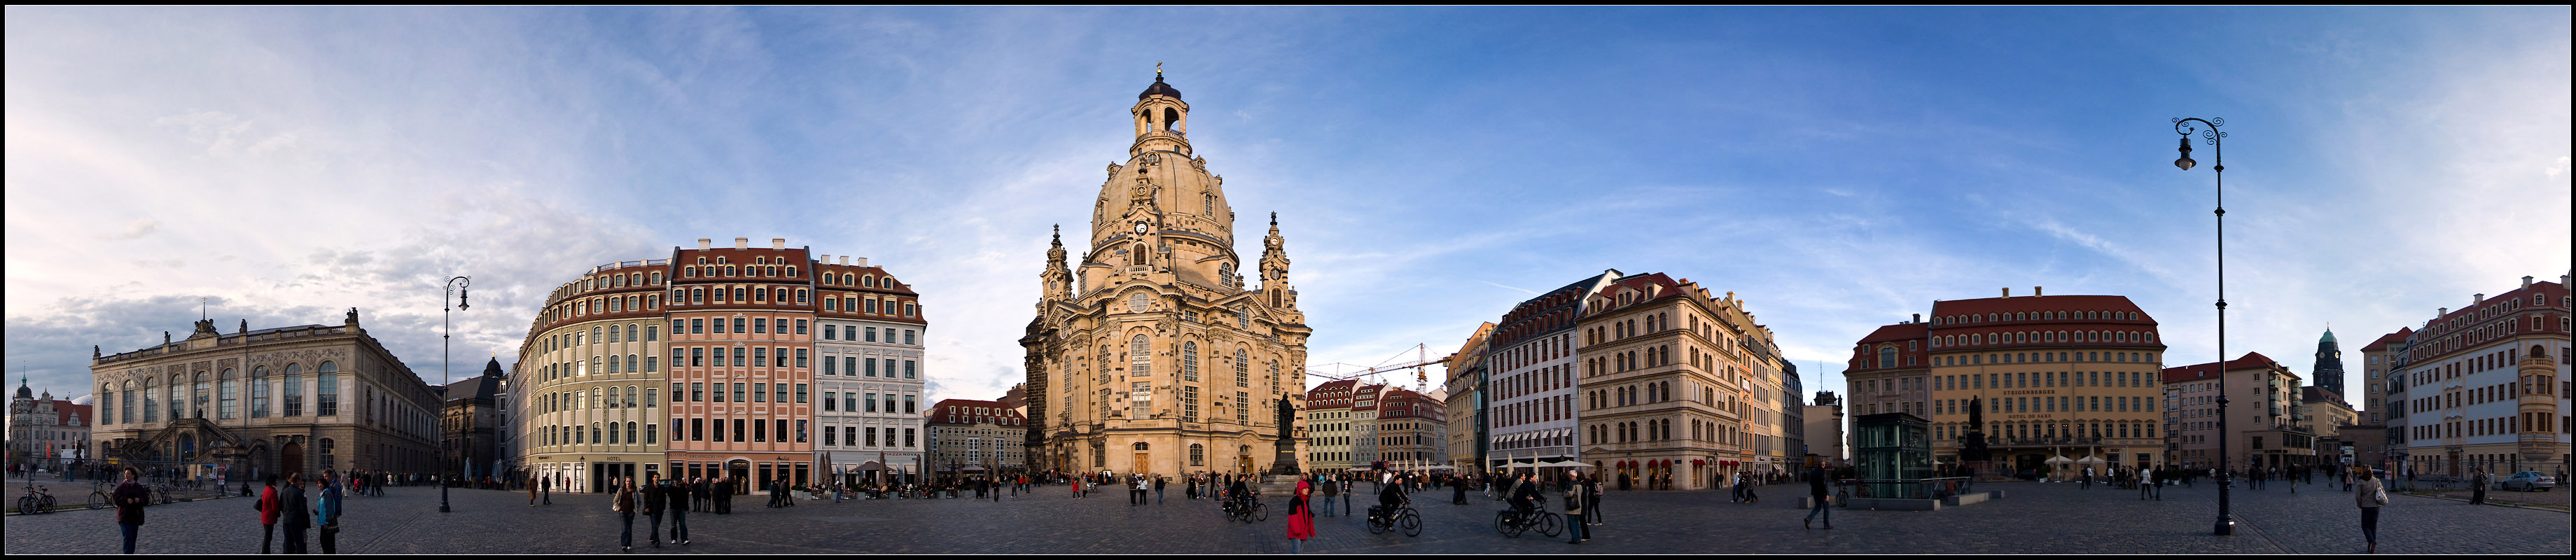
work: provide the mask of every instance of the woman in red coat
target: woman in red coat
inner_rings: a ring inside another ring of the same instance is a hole
[[[1287,537],[1290,542],[1290,554],[1300,553],[1302,542],[1313,537],[1315,531],[1313,513],[1307,506],[1313,487],[1309,479],[1300,478],[1291,499],[1287,528]]]

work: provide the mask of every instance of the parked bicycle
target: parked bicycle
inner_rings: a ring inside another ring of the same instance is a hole
[[[1421,530],[1422,523],[1417,511],[1408,504],[1396,508],[1391,512],[1383,511],[1384,505],[1369,506],[1367,524],[1371,534],[1381,534],[1391,530],[1399,530],[1408,537],[1418,536]]]
[[[57,500],[41,487],[30,484],[27,488],[27,494],[22,496],[18,504],[19,512],[23,515],[29,515],[52,512]]]
[[[95,480],[93,484],[93,491],[89,496],[89,501],[86,505],[88,509],[99,509],[111,504],[111,488],[105,480]]]

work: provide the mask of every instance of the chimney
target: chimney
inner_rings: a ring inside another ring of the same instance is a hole
[[[2032,294],[2035,297],[2044,295],[2041,286],[2034,286]]]
[[[2447,316],[2448,311],[2448,307],[2444,307],[2438,309],[2435,319],[2437,320]]]
[[[777,250],[781,250],[785,249],[786,242],[786,238],[772,238],[772,249]]]
[[[748,249],[748,238],[740,237],[735,238],[735,249]]]
[[[2472,305],[2475,305],[2484,301],[2484,294],[2479,293],[2477,294],[2473,294]]]
[[[839,264],[845,266],[849,264],[849,256],[842,256],[839,260]]]
[[[831,260],[832,260],[830,255],[824,254],[826,255],[819,255],[818,263],[826,265],[831,264]]]
[[[1911,323],[1921,323],[1922,321],[1920,313],[1912,314],[1912,318]]]
[[[2005,298],[2011,297],[2009,291],[2009,287],[2001,288],[2001,296]]]
[[[699,238],[697,242],[699,250],[707,250],[711,248],[711,239],[707,238]]]
[[[867,258],[862,257],[856,259],[855,266],[864,268],[869,266]]]
[[[2523,276],[2522,281],[2521,288],[2529,288],[2533,283],[2535,277],[2529,276]]]

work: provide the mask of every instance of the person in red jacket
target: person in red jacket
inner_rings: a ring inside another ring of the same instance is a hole
[[[262,555],[271,554],[273,544],[275,539],[276,525],[282,507],[276,486],[278,479],[275,474],[269,474],[264,477],[265,486],[255,506],[260,513],[260,521],[263,527]]]
[[[123,537],[123,553],[134,554],[139,529],[145,520],[144,509],[150,502],[150,490],[137,481],[141,475],[138,469],[129,466],[123,470],[123,481],[112,492],[110,501],[117,509],[117,520]]]

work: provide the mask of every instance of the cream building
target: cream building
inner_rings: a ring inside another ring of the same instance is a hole
[[[1058,237],[1049,250],[1037,312],[1023,339],[1031,422],[1029,450],[1032,468],[1174,474],[1200,472],[1252,473],[1271,469],[1281,435],[1294,436],[1295,401],[1302,400],[1308,328],[1288,279],[1289,263],[1274,215],[1258,266],[1258,288],[1236,271],[1246,262],[1236,251],[1235,213],[1227,203],[1221,181],[1186,140],[1190,107],[1159,75],[1131,108],[1134,138],[1124,164],[1109,164],[1094,207],[1087,250],[1070,256]]]
[[[1777,398],[1756,398],[1761,388],[1778,382],[1761,380],[1760,354],[1774,355],[1767,330],[1751,324],[1733,295],[1715,299],[1696,284],[1656,273],[1622,277],[1587,296],[1575,326],[1579,332],[1582,444],[1584,461],[1602,465],[1613,489],[1705,489],[1717,487],[1726,476],[1778,458],[1754,453],[1758,437],[1777,437],[1779,427],[1758,425],[1762,418],[1777,422]]]
[[[2406,387],[2400,413],[2405,415],[2407,466],[2417,473],[2467,477],[2476,469],[2502,474],[2569,462],[2569,398],[2570,298],[2564,275],[2555,283],[2523,277],[2519,287],[2498,295],[2474,294],[2466,308],[2443,308],[2413,332],[2407,342],[2402,369],[2392,372]]]
[[[1496,325],[1489,321],[1480,324],[1461,349],[1446,360],[1446,387],[1443,399],[1446,410],[1444,414],[1447,464],[1459,469],[1460,474],[1482,472],[1481,455],[1485,449],[1482,414],[1486,346]]]
[[[552,290],[520,349],[520,369],[511,386],[519,412],[520,467],[558,492],[602,492],[611,478],[664,475],[667,405],[664,349],[670,334],[665,329],[668,259],[607,263],[582,272],[581,276]]]
[[[429,473],[436,467],[439,399],[426,383],[361,327],[357,311],[352,307],[341,326],[311,325],[240,331],[230,335],[218,334],[212,320],[199,321],[190,337],[132,351],[94,356],[91,368],[99,392],[94,402],[99,417],[90,432],[98,455],[116,465],[165,468],[183,465],[193,474],[207,475],[204,465],[223,467],[235,482],[274,472],[316,474],[325,469]]]
[[[2175,433],[2180,459],[2193,468],[2225,465],[2232,469],[2285,467],[2297,464],[2313,464],[2315,434],[2305,430],[2298,419],[2300,377],[2283,365],[2259,353],[2249,353],[2225,364],[2205,363],[2163,370],[2162,377],[2182,427]],[[2221,438],[2225,438],[2224,458],[2218,456]],[[2223,410],[2217,401],[2222,395],[2228,398]],[[2227,418],[2223,428],[2219,422],[2221,413]]]
[[[1305,400],[1306,408],[1304,412],[1307,432],[1306,453],[1307,469],[1318,472],[1340,472],[1353,467],[1353,425],[1355,418],[1351,407],[1358,383],[1353,380],[1337,380],[1324,383],[1309,391]]]
[[[2122,295],[2045,295],[2035,286],[2031,295],[2015,297],[2008,288],[1997,298],[1937,301],[1930,317],[1884,326],[1858,342],[1847,365],[1848,415],[1908,413],[1929,420],[1935,461],[1942,467],[1962,465],[1965,436],[1982,432],[1996,474],[2035,472],[2060,457],[2104,469],[2114,465],[2136,469],[2159,464],[2165,446],[2158,365],[2163,348],[2153,320]]]

